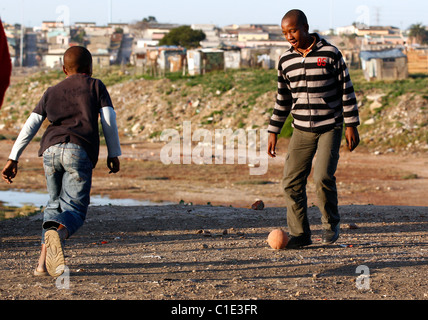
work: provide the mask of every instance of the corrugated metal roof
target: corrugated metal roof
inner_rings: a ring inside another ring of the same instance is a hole
[[[361,51],[360,54],[361,59],[368,61],[368,60],[375,59],[393,58],[397,58],[406,57],[406,55],[399,49],[391,49],[393,50],[375,51]]]

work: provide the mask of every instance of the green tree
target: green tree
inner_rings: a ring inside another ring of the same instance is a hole
[[[149,23],[156,23],[157,21],[156,17],[152,16],[148,16],[148,17],[143,19],[142,22]]]
[[[79,28],[71,31],[70,36],[71,34],[70,39],[72,42],[76,42],[80,44],[84,44],[85,43],[85,39],[86,33],[84,29],[83,28]]]
[[[411,25],[409,29],[409,37],[415,39],[415,42],[420,44],[424,44],[428,43],[428,32],[425,27],[425,26],[422,25],[422,23],[418,23]]]
[[[160,40],[159,45],[174,45],[184,47],[188,49],[195,48],[200,46],[200,41],[203,41],[206,37],[205,33],[200,30],[193,30],[190,26],[184,25],[186,26],[182,26],[175,28],[171,29],[169,33],[167,34]]]

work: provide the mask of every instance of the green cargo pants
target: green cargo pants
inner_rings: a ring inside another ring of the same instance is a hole
[[[307,215],[307,197],[306,190],[307,180],[312,168],[312,163],[316,153],[316,158],[313,176],[316,188],[316,193],[318,200],[318,206],[321,212],[321,221],[324,230],[331,230],[337,226],[340,221],[340,216],[338,210],[338,204],[336,182],[335,174],[337,167],[342,136],[342,127],[321,134],[308,132],[295,129],[289,144],[288,151],[286,158],[282,184],[286,199],[287,213],[287,223],[290,235],[294,236],[311,235],[309,223]]]

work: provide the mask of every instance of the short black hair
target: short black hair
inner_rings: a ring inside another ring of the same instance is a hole
[[[64,54],[64,65],[69,69],[79,73],[88,72],[88,70],[92,64],[92,56],[90,52],[85,47],[79,46],[73,46],[68,48]]]
[[[306,16],[304,12],[298,9],[294,9],[289,11],[284,15],[284,16],[282,20],[283,21],[286,19],[291,18],[295,18],[298,24],[303,26],[308,24],[308,21]]]

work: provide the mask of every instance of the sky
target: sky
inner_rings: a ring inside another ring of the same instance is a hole
[[[428,26],[428,1],[424,0],[308,0],[293,1],[288,0],[120,0],[25,0],[0,0],[0,16],[3,21],[11,24],[23,22],[26,27],[40,26],[42,21],[50,21],[67,20],[72,24],[76,22],[94,22],[98,25],[105,25],[110,22],[132,23],[149,16],[155,16],[158,22],[167,23],[188,24],[209,23],[221,27],[232,24],[279,24],[284,14],[291,9],[301,9],[306,13],[311,30],[326,30],[337,27],[350,25],[354,22],[363,22],[369,25],[391,25],[399,28],[406,29],[417,22]]]

